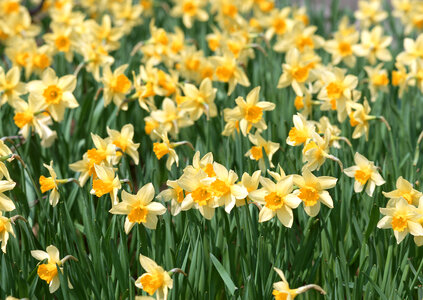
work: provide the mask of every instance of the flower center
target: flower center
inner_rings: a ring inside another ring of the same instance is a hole
[[[44,90],[43,95],[47,104],[57,104],[61,102],[62,96],[63,93],[61,89],[55,85],[50,85]]]
[[[399,214],[394,216],[393,216],[391,225],[394,231],[402,232],[403,231],[408,227],[407,217],[401,214]]]
[[[50,263],[46,264],[43,264],[39,265],[37,272],[38,276],[43,280],[44,280],[49,284],[57,274],[58,273],[56,264],[54,263]]]
[[[357,181],[362,185],[366,184],[366,183],[371,176],[371,171],[368,169],[358,169],[360,170],[356,170],[354,176],[356,181]]]
[[[29,57],[29,53],[25,52],[23,53],[18,53],[16,56],[16,62],[21,66],[25,66],[27,64],[27,60]]]
[[[313,40],[309,37],[307,37],[301,36],[301,37],[297,39],[296,44],[297,44],[297,48],[302,52],[306,47],[313,48],[314,46]]]
[[[222,8],[222,11],[224,15],[229,17],[234,18],[236,16],[237,12],[237,7],[233,4],[224,4]]]
[[[101,162],[107,158],[107,156],[106,151],[102,150],[99,150],[95,148],[94,148],[87,150],[87,154],[88,158],[96,164],[100,164]]]
[[[15,124],[20,128],[22,128],[27,124],[31,123],[33,121],[33,117],[34,117],[33,113],[29,111],[25,111],[27,112],[20,112],[15,114],[14,119]]]
[[[329,98],[334,99],[338,99],[342,96],[343,90],[344,90],[341,82],[331,82],[326,88],[327,93]]]
[[[129,90],[131,87],[131,81],[123,74],[121,74],[116,77],[113,78],[110,84],[110,87],[113,92],[118,93],[126,94]]]
[[[302,109],[303,107],[304,109],[304,104],[303,97],[299,96],[296,96],[294,103],[295,108],[298,110]]]
[[[303,201],[306,206],[314,206],[317,202],[319,198],[319,195],[316,189],[312,187],[308,186],[304,187],[299,189],[300,193],[298,196]]]
[[[45,178],[47,177],[44,176],[40,176],[39,181],[39,185],[40,183],[42,193],[46,193],[45,192],[50,190],[54,188],[55,188],[55,183],[52,177]]]
[[[277,290],[273,290],[273,294],[275,298],[275,300],[287,300],[289,295],[288,293],[279,291]]]
[[[18,2],[10,1],[7,2],[3,4],[3,9],[6,14],[11,14],[19,11],[19,8],[20,6]]]
[[[100,197],[108,193],[112,192],[114,187],[113,184],[113,180],[105,180],[97,179],[93,181],[93,188],[97,197]]]
[[[254,105],[252,106],[248,106],[245,110],[245,119],[249,122],[253,123],[253,124],[257,123],[261,120],[263,113],[262,109],[259,107]]]
[[[148,213],[148,209],[141,205],[133,207],[128,215],[128,220],[133,223],[138,223],[138,224],[146,222]]]
[[[203,187],[198,187],[198,188],[194,190],[191,194],[194,201],[195,202],[202,206],[204,206],[208,204],[208,203],[212,198],[212,194],[210,191]]]
[[[224,82],[228,82],[233,76],[234,75],[235,67],[232,65],[226,65],[224,66],[219,66],[216,70],[216,75],[220,81]]]
[[[6,228],[6,224],[5,223],[1,218],[0,221],[0,234],[4,232]]]
[[[253,146],[250,150],[251,154],[256,161],[260,160],[263,156],[263,154],[262,147],[260,146]]]
[[[142,287],[142,289],[148,293],[149,295],[153,295],[156,291],[158,289],[164,284],[164,276],[160,272],[156,271],[152,273],[147,273],[141,276],[140,280]]]
[[[309,69],[306,65],[306,67],[297,67],[293,69],[292,74],[293,78],[298,82],[301,83],[306,81],[308,77],[309,73]]]
[[[294,144],[295,146],[303,143],[308,139],[308,137],[307,133],[303,130],[299,130],[295,127],[293,127],[289,132],[289,139],[294,142]]]
[[[218,179],[216,179],[211,185],[212,192],[214,196],[219,197],[220,197],[227,194],[228,193],[230,193],[230,189],[226,183],[225,182]]]
[[[284,33],[285,33],[286,29],[286,23],[284,19],[280,18],[277,18],[273,20],[273,24],[272,25],[276,34],[280,35]]]
[[[215,172],[214,171],[213,165],[210,163],[206,165],[203,169],[203,171],[209,176],[207,177],[212,177],[216,176]]]
[[[185,61],[186,68],[191,71],[197,71],[199,69],[200,65],[200,61],[199,59],[190,57],[191,58],[187,58]]]
[[[385,86],[389,84],[389,80],[385,74],[383,74],[373,75],[372,80],[373,84],[377,86]]]
[[[271,192],[271,193],[265,196],[266,205],[265,206],[274,211],[279,209],[283,207],[284,203],[284,197],[279,196],[277,193],[273,192]]]
[[[62,36],[64,35],[57,37],[55,40],[55,45],[58,50],[64,52],[68,52],[70,47],[70,39],[66,36]]]
[[[47,55],[43,54],[38,54],[34,56],[33,60],[34,66],[40,69],[44,69],[51,65],[50,64],[50,59]]]
[[[159,161],[162,157],[170,152],[168,145],[165,143],[157,143],[157,142],[153,144],[153,150],[158,160],[159,158]]]
[[[176,188],[178,189],[174,189],[176,190],[177,198],[178,199],[176,199],[178,203],[182,203],[182,201],[183,201],[185,197],[184,194],[184,190],[181,188]]]
[[[190,16],[194,16],[195,15],[197,10],[197,6],[191,1],[190,1],[183,3],[183,12],[188,15]]]
[[[411,193],[409,192],[403,192],[405,193],[401,193],[401,197],[402,197],[410,204],[412,204],[413,197]]]
[[[339,51],[342,56],[347,56],[352,54],[352,50],[351,45],[347,42],[339,42],[338,47]]]
[[[128,141],[125,139],[121,137],[113,141],[113,144],[117,146],[118,148],[122,149],[123,152],[125,152],[128,144]]]

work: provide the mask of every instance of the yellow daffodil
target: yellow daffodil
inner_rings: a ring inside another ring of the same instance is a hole
[[[215,66],[215,76],[218,81],[228,83],[228,95],[231,95],[237,84],[239,84],[246,87],[250,86],[250,82],[244,71],[239,67],[236,59],[231,52],[225,52],[223,56],[216,56],[211,58],[212,62]]]
[[[310,289],[314,289],[318,291],[322,294],[325,295],[326,293],[320,286],[313,284],[306,285],[295,289],[290,289],[289,284],[285,277],[283,272],[279,269],[275,267],[274,268],[274,269],[278,274],[282,280],[273,284],[273,289],[274,287],[273,293],[272,293],[275,298],[275,300],[291,300],[295,299],[296,296],[309,290]]]
[[[115,172],[112,167],[108,167],[104,165],[96,165],[95,163],[94,167],[98,178],[94,179],[92,189],[89,193],[94,194],[98,197],[100,197],[106,194],[110,195],[113,206],[119,203],[119,200],[117,196],[118,191],[121,189],[121,184],[118,175],[115,176]]]
[[[280,88],[284,88],[291,85],[297,96],[303,96],[303,91],[306,83],[311,82],[314,76],[312,69],[313,69],[313,62],[305,60],[305,55],[300,53],[297,48],[291,48],[286,55],[285,62],[282,66],[283,72],[279,79],[277,87]]]
[[[4,163],[6,160],[10,162],[14,159],[13,156],[13,154],[9,147],[0,139],[0,178],[1,180],[4,176],[7,180],[11,181],[11,177],[10,176],[7,168],[5,164]]]
[[[248,193],[246,198],[236,200],[236,207],[239,207],[251,202],[251,200],[249,196],[249,194],[258,189],[260,178],[261,171],[257,170],[251,175],[245,172],[242,176],[241,183],[241,185],[245,187],[246,188]]]
[[[112,207],[109,212],[115,214],[127,215],[125,222],[125,233],[128,234],[136,223],[141,224],[150,229],[156,229],[157,220],[157,215],[162,215],[166,212],[166,208],[161,204],[157,202],[152,202],[155,194],[154,188],[152,184],[148,183],[141,188],[135,196],[123,190],[122,193],[122,201]]]
[[[15,209],[15,205],[11,199],[5,195],[4,196],[4,192],[12,190],[15,187],[16,183],[12,181],[8,180],[0,180],[0,211],[7,211],[5,212],[11,211]]]
[[[249,134],[249,138],[250,142],[254,145],[249,149],[245,155],[251,159],[258,161],[259,167],[263,173],[266,169],[264,155],[265,153],[269,161],[269,165],[272,169],[274,166],[272,162],[272,158],[274,154],[280,147],[279,143],[275,143],[271,141],[266,141],[257,131],[255,135]]]
[[[303,151],[303,162],[307,163],[303,166],[303,170],[308,169],[311,171],[319,170],[327,158],[334,160],[340,163],[339,159],[330,154],[330,149],[329,147],[331,139],[330,131],[328,129],[322,138],[320,135],[315,132],[312,135],[312,139],[304,146]]]
[[[111,65],[106,65],[103,70],[102,82],[104,86],[104,106],[108,106],[113,100],[116,106],[125,111],[128,109],[128,105],[124,101],[126,96],[129,92],[132,86],[132,83],[124,73],[128,66],[127,64],[126,64],[119,67],[112,72],[110,66]]]
[[[372,196],[375,188],[377,186],[383,185],[385,182],[380,174],[378,173],[377,168],[374,164],[374,162],[370,161],[362,155],[356,152],[354,159],[356,165],[348,168],[344,170],[345,174],[350,177],[355,178],[354,187],[354,191],[357,193],[361,192],[367,183],[366,192],[369,196]]]
[[[399,198],[403,198],[410,204],[417,206],[419,205],[419,201],[422,196],[422,193],[413,188],[413,186],[410,182],[406,180],[401,176],[397,179],[396,184],[396,189],[390,192],[382,192],[385,197],[392,199]]]
[[[178,215],[181,211],[181,204],[185,197],[184,192],[184,191],[179,185],[177,180],[167,180],[167,185],[169,188],[165,190],[164,190],[157,195],[157,198],[163,201],[171,201],[171,214],[174,216]]]
[[[367,66],[364,67],[365,70],[369,79],[369,87],[371,94],[371,101],[374,102],[377,100],[378,95],[380,91],[386,93],[387,93],[389,89],[388,84],[389,86],[389,80],[387,70],[383,69],[382,70],[383,64],[381,63],[374,68]]]
[[[0,94],[1,92],[0,101],[0,106],[7,102],[12,106],[13,106],[15,100],[21,95],[26,94],[26,87],[24,83],[20,81],[20,69],[16,66],[12,68],[6,73],[4,71],[0,66]]]
[[[211,178],[202,170],[201,170],[195,174],[185,174],[181,176],[178,180],[179,185],[186,193],[185,197],[181,204],[181,209],[184,211],[191,209],[193,206],[199,210],[200,212],[206,219],[211,220],[213,217],[215,212],[215,208],[222,205],[224,203],[218,203],[212,192],[210,188],[211,183],[215,180],[215,178]]]
[[[197,19],[203,22],[207,21],[209,17],[207,12],[203,8],[207,3],[200,0],[174,0],[175,4],[171,11],[171,15],[175,17],[182,17],[183,23],[187,28],[191,28],[193,24],[193,20]]]
[[[358,9],[354,15],[356,19],[360,21],[360,25],[367,28],[373,25],[377,25],[379,24],[388,17],[388,13],[383,10],[382,3],[380,0],[359,0],[358,3]]]
[[[66,180],[58,180],[57,177],[56,173],[53,168],[53,160],[52,162],[51,160],[50,165],[43,164],[44,167],[48,169],[50,175],[47,179],[44,175],[40,176],[39,181],[41,192],[44,193],[50,190],[51,190],[51,192],[49,197],[49,201],[52,206],[55,207],[58,203],[60,196],[58,189],[58,185],[61,183],[68,181]]]
[[[305,211],[309,216],[314,217],[319,213],[320,209],[320,203],[322,203],[328,207],[333,209],[333,202],[329,192],[325,190],[332,188],[336,185],[337,179],[333,177],[325,176],[316,177],[307,169],[303,171],[302,176],[294,175],[294,183],[300,188],[294,192],[303,202]]]
[[[124,153],[127,153],[134,161],[136,165],[139,163],[139,154],[137,150],[140,144],[138,143],[134,143],[133,140],[134,132],[134,128],[132,124],[127,124],[122,127],[121,132],[108,128],[107,129],[110,141]],[[116,152],[116,155],[119,156],[119,152]]]
[[[213,163],[213,168],[216,175],[214,181],[210,185],[210,190],[213,195],[218,203],[223,203],[225,206],[225,210],[228,214],[235,205],[237,200],[245,198],[248,194],[247,189],[243,186],[236,183],[238,179],[238,175],[232,170],[228,170],[222,165],[216,162]]]
[[[1,249],[5,254],[8,240],[10,234],[15,237],[15,234],[13,228],[11,224],[11,219],[4,216],[3,215],[2,211],[0,211],[0,233]]]
[[[276,183],[267,178],[261,177],[260,182],[263,188],[250,193],[249,196],[252,200],[264,205],[261,209],[259,215],[259,222],[263,222],[268,221],[276,215],[281,223],[288,228],[292,227],[293,221],[293,214],[292,209],[296,209],[302,200],[292,193],[293,189],[293,181],[292,177],[288,177]]]
[[[39,250],[32,250],[31,255],[36,259],[42,261],[47,260],[47,262],[39,265],[37,271],[38,276],[49,284],[49,289],[50,293],[54,293],[60,286],[60,281],[58,273],[58,267],[61,273],[63,273],[63,268],[62,266],[67,260],[72,259],[77,261],[77,259],[69,255],[60,260],[59,251],[55,246],[51,245],[46,248],[46,252]],[[68,280],[68,285],[70,289],[74,288]]]
[[[16,101],[14,106],[15,110],[14,121],[16,125],[20,128],[20,134],[26,139],[28,138],[33,128],[34,128],[35,132],[40,136],[41,140],[41,145],[44,147],[48,147],[52,145],[54,141],[57,137],[57,133],[49,128],[48,126],[52,124],[51,117],[43,112],[47,105],[35,97],[33,94],[30,94],[28,98],[28,102],[22,100],[20,101]]]
[[[36,97],[38,101],[46,103],[46,109],[54,120],[58,122],[62,121],[64,117],[65,109],[70,108],[72,109],[78,107],[79,105],[72,93],[76,86],[76,77],[73,75],[68,75],[58,78],[54,70],[48,67],[43,73],[41,79],[29,82],[27,86],[28,91]]]
[[[61,24],[53,23],[51,25],[51,31],[53,32],[43,34],[43,37],[46,42],[54,47],[55,50],[64,54],[67,61],[71,62],[74,56],[74,52],[77,44],[77,38],[75,33],[72,29],[72,27],[68,27]]]
[[[160,124],[160,129],[167,132],[173,136],[175,136],[179,133],[179,129],[186,127],[193,124],[193,121],[189,119],[188,111],[176,105],[174,101],[169,98],[165,98],[162,104],[162,110],[156,110],[151,112],[151,116],[153,120],[154,120]]]
[[[135,285],[139,288],[145,291],[150,295],[154,295],[156,292],[156,300],[166,300],[168,296],[168,289],[173,289],[173,281],[170,276],[168,272],[163,269],[162,267],[158,266],[156,262],[149,258],[140,254],[140,261],[141,265],[146,272],[136,280]]]
[[[383,36],[383,28],[380,26],[376,26],[370,31],[364,29],[361,33],[361,40],[360,44],[354,45],[353,50],[357,56],[366,57],[369,62],[373,65],[376,64],[377,60],[385,61],[389,61],[393,58],[390,52],[387,48],[391,44],[392,40],[392,36]]]
[[[261,131],[267,129],[267,126],[264,120],[263,116],[263,112],[267,111],[271,111],[275,108],[275,104],[270,102],[264,101],[259,101],[259,97],[260,87],[257,87],[250,91],[245,100],[241,97],[238,97],[235,101],[237,105],[238,110],[234,112],[240,116],[231,116],[235,119],[240,119],[239,126],[243,135],[247,135],[250,131],[252,127],[254,127]]]
[[[352,106],[353,111],[349,112],[350,125],[355,128],[351,138],[355,139],[360,138],[364,134],[367,142],[370,127],[369,122],[371,120],[376,119],[376,117],[369,114],[371,110],[367,100],[362,103],[364,104],[354,103]]]
[[[295,126],[290,129],[289,134],[287,138],[286,143],[291,146],[296,146],[307,143],[312,137],[314,132],[315,132],[315,127],[313,123],[308,121],[307,121],[305,117],[299,113],[297,113],[297,114],[293,116],[293,121],[294,125]]]
[[[217,90],[217,89],[212,87],[212,83],[210,79],[206,78],[200,84],[199,88],[195,87],[193,84],[185,83],[183,89],[186,99],[181,105],[181,108],[189,112],[191,120],[195,121],[199,119],[204,113],[208,118],[217,116],[217,108],[214,102]]]
[[[175,150],[174,149],[175,147],[181,144],[181,142],[177,143],[171,143],[168,138],[167,132],[163,132],[165,133],[157,133],[160,137],[162,141],[160,142],[155,142],[153,145],[153,150],[158,160],[159,160],[164,156],[167,154],[168,156],[166,163],[166,168],[170,171],[172,166],[175,162],[177,167],[179,164],[179,158]]]
[[[421,213],[415,206],[411,205],[403,198],[399,198],[397,199],[392,199],[386,208],[380,208],[380,212],[385,216],[378,222],[377,227],[385,229],[392,228],[396,239],[398,244],[406,237],[408,233],[412,234],[414,236],[423,236],[423,228],[419,221],[423,216],[419,213]]]

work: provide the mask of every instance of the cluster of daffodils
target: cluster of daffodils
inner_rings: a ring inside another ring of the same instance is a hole
[[[334,188],[338,179],[327,176],[316,177],[309,169],[305,169],[301,175],[287,175],[279,165],[279,172],[267,171],[273,179],[262,177],[260,169],[252,174],[244,173],[238,182],[238,175],[232,170],[228,170],[222,165],[213,161],[213,156],[210,152],[201,158],[198,151],[194,156],[192,164],[185,168],[182,176],[177,180],[168,180],[167,184],[169,188],[161,192],[157,197],[165,201],[171,201],[171,215],[175,215],[195,207],[207,219],[212,219],[217,207],[224,206],[226,212],[230,213],[233,208],[253,203],[260,209],[259,222],[269,221],[276,216],[284,226],[291,227],[293,223],[293,210],[303,203],[305,212],[312,218],[319,213],[322,203],[330,208],[333,208],[333,201],[327,189]]]

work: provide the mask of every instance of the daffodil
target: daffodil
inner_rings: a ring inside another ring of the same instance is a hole
[[[179,145],[178,143],[171,143],[168,138],[167,132],[163,132],[165,133],[157,133],[160,137],[162,141],[163,142],[155,142],[153,145],[153,150],[158,160],[160,160],[163,156],[168,155],[167,161],[166,162],[166,166],[169,171],[173,165],[175,162],[177,167],[179,163],[179,159],[177,154],[173,147],[175,147]]]
[[[54,70],[48,67],[43,73],[40,80],[31,81],[27,85],[28,91],[36,97],[38,101],[46,103],[46,109],[54,120],[58,122],[62,121],[64,117],[65,109],[70,108],[72,109],[78,107],[79,105],[72,93],[76,86],[76,77],[73,75],[68,75],[58,78]]]
[[[365,66],[364,68],[366,72],[369,79],[369,87],[371,94],[371,102],[375,102],[380,91],[386,93],[388,92],[389,88],[388,89],[389,81],[387,70],[383,69],[383,65],[382,63],[374,67]]]
[[[125,231],[127,235],[136,223],[141,224],[150,229],[155,229],[157,222],[157,215],[162,215],[166,212],[166,208],[161,204],[157,202],[152,202],[155,192],[152,184],[148,183],[141,188],[135,196],[123,190],[122,193],[122,202],[118,203],[111,208],[109,212],[113,214],[118,214],[127,215],[125,222]]]
[[[136,280],[135,285],[139,288],[144,290],[150,295],[154,295],[156,292],[156,300],[166,300],[168,296],[168,289],[173,289],[173,281],[168,273],[162,267],[158,266],[156,262],[149,258],[140,254],[140,261],[141,265],[146,272]]]
[[[277,87],[280,88],[284,88],[291,85],[295,92],[297,96],[303,96],[303,90],[306,83],[311,82],[314,76],[312,69],[313,69],[313,65],[312,61],[308,61],[305,59],[305,55],[300,53],[298,49],[292,47],[286,54],[285,62],[282,66],[283,72],[279,79]]]
[[[245,172],[242,176],[241,181],[241,185],[245,187],[246,188],[248,193],[246,198],[236,200],[236,206],[239,207],[251,202],[251,200],[249,196],[249,194],[257,190],[259,185],[261,172],[262,171],[258,170],[251,175]]]
[[[410,204],[417,206],[419,205],[419,201],[422,196],[421,192],[414,189],[412,184],[401,176],[397,179],[396,184],[396,189],[390,192],[382,192],[384,196],[391,199],[402,198],[403,198]]]
[[[392,228],[396,239],[398,244],[406,237],[408,233],[412,234],[414,236],[423,236],[423,227],[418,221],[423,217],[416,208],[415,206],[411,205],[403,198],[389,200],[392,201],[388,207],[384,208],[380,208],[380,212],[385,216],[378,222],[377,227],[385,229]]]
[[[118,175],[115,176],[115,172],[112,167],[108,167],[104,165],[96,165],[95,163],[94,167],[98,178],[93,180],[93,184],[92,189],[89,193],[94,194],[98,197],[100,197],[106,194],[110,195],[113,206],[119,203],[119,200],[117,196],[118,191],[121,189],[121,184]]]
[[[57,137],[57,133],[49,128],[52,123],[51,117],[47,114],[43,113],[46,108],[46,104],[39,100],[34,94],[30,94],[28,98],[28,102],[22,100],[16,101],[14,106],[15,110],[14,121],[16,125],[20,128],[20,134],[26,139],[28,138],[33,128],[40,137],[41,139],[41,145],[44,147],[48,147],[52,145],[54,141]]]
[[[194,154],[193,158],[192,165],[187,166],[184,170],[184,174],[195,174],[199,172],[200,170],[204,171],[207,175],[209,177],[214,177],[217,175],[216,174],[213,167],[213,154],[214,153],[210,152],[206,154],[201,158],[200,157],[200,152],[198,151]]]
[[[233,116],[234,119],[240,119],[239,126],[243,135],[247,135],[253,127],[254,127],[261,131],[267,129],[267,126],[264,120],[263,115],[264,111],[271,111],[275,108],[275,104],[270,102],[264,101],[259,101],[259,97],[260,87],[257,87],[250,91],[245,100],[241,97],[238,97],[235,101],[237,105],[238,110],[234,112],[240,116]]]
[[[126,96],[129,92],[132,86],[132,83],[124,73],[128,66],[127,64],[126,64],[119,67],[112,72],[110,66],[111,65],[106,65],[103,70],[103,75],[102,80],[104,87],[104,106],[108,106],[113,100],[116,106],[125,111],[128,109],[128,104],[124,102]]]
[[[382,3],[380,0],[359,0],[358,3],[358,9],[354,15],[360,23],[360,25],[366,28],[370,27],[373,25],[377,25],[379,24],[388,17],[388,13],[383,10]]]
[[[13,106],[15,100],[20,96],[26,93],[26,85],[20,81],[20,69],[16,66],[12,68],[5,74],[4,70],[0,66],[0,94],[1,92],[0,101],[0,106],[7,102]]]
[[[361,31],[361,40],[360,44],[354,45],[353,48],[354,53],[359,56],[366,57],[369,62],[373,65],[376,64],[377,60],[385,61],[389,61],[393,58],[391,54],[387,48],[391,44],[392,40],[392,36],[383,36],[383,27],[379,26],[375,26],[371,31],[365,30]]]
[[[361,192],[366,185],[366,193],[370,196],[372,196],[375,188],[377,186],[383,185],[385,182],[382,177],[379,173],[376,166],[375,167],[374,162],[370,161],[362,155],[356,152],[354,156],[354,160],[356,165],[348,168],[344,170],[345,174],[350,177],[355,178],[354,187],[354,191],[357,193]]]
[[[275,300],[291,300],[295,299],[296,296],[309,290],[310,289],[314,289],[318,291],[322,294],[325,295],[326,293],[320,286],[313,284],[306,285],[295,289],[290,289],[289,284],[285,277],[283,272],[279,269],[275,267],[274,268],[274,269],[278,274],[282,280],[273,284],[273,289],[274,287],[273,293],[272,293],[275,298]]]
[[[319,213],[320,209],[320,203],[322,203],[328,207],[333,209],[333,201],[327,189],[333,188],[336,184],[337,180],[336,178],[327,176],[323,176],[317,177],[310,172],[311,171],[307,169],[303,171],[302,176],[294,175],[294,181],[295,185],[297,185],[299,189],[293,192],[303,201],[305,211],[309,216],[314,217]]]
[[[210,190],[213,195],[218,203],[224,203],[226,212],[229,213],[235,205],[237,200],[245,198],[248,194],[247,189],[243,186],[236,183],[238,179],[238,175],[232,170],[228,170],[222,165],[216,162],[213,163],[213,168],[216,175],[214,181],[210,185]]]
[[[246,87],[250,86],[250,82],[248,78],[245,73],[238,64],[236,59],[231,52],[225,52],[223,56],[216,56],[211,58],[212,62],[215,66],[215,76],[218,81],[228,83],[228,95],[231,95],[237,84],[239,84]]]
[[[136,165],[139,163],[139,154],[137,150],[140,144],[138,143],[134,143],[133,140],[134,132],[134,128],[132,124],[127,124],[122,127],[121,132],[108,128],[107,129],[110,141],[124,153],[127,153],[134,161]],[[119,156],[119,152],[116,152],[116,155]]]
[[[0,211],[7,211],[5,212],[11,211],[15,209],[15,205],[11,199],[4,194],[4,192],[12,190],[15,187],[16,183],[12,181],[8,180],[0,180]]]
[[[31,250],[31,255],[36,259],[42,261],[47,260],[47,262],[39,265],[37,271],[38,276],[48,284],[50,293],[54,293],[60,286],[60,281],[58,272],[58,268],[62,274],[63,272],[63,268],[62,266],[67,260],[72,259],[77,261],[77,259],[69,255],[60,260],[59,251],[55,246],[51,245],[47,247],[46,251],[36,250]],[[68,280],[68,287],[73,290],[73,287]]]
[[[360,138],[364,134],[367,142],[370,127],[369,122],[371,120],[376,119],[376,117],[369,114],[371,109],[366,99],[363,104],[355,103],[350,107],[354,110],[349,113],[350,125],[355,128],[351,138],[355,139]]]
[[[1,251],[2,249],[3,253],[6,253],[6,248],[9,236],[9,234],[10,234],[15,237],[15,234],[13,228],[11,224],[11,219],[4,216],[3,215],[2,211],[0,211],[0,231]]]
[[[186,195],[184,199],[181,204],[181,209],[184,211],[191,209],[193,206],[199,210],[200,212],[206,219],[211,220],[213,217],[215,212],[215,208],[223,204],[216,201],[216,199],[213,193],[210,188],[211,183],[215,180],[215,178],[211,178],[202,170],[201,170],[195,174],[184,174],[178,179],[178,183],[181,188],[186,191]]]
[[[293,120],[294,126],[290,130],[287,138],[286,143],[291,146],[296,146],[307,143],[312,137],[315,131],[315,127],[313,123],[308,121],[307,120],[304,116],[299,113],[297,113],[297,114],[293,116]]]
[[[174,216],[178,215],[181,211],[181,204],[185,197],[184,192],[184,191],[179,185],[177,180],[167,180],[167,185],[169,188],[164,190],[157,195],[157,198],[160,199],[164,201],[171,201],[171,214]]]
[[[256,134],[248,136],[250,141],[253,145],[247,152],[244,156],[250,157],[250,159],[258,161],[259,167],[263,173],[266,169],[264,154],[268,157],[269,164],[272,169],[274,166],[272,162],[272,158],[274,154],[280,147],[279,143],[275,143],[271,141],[266,141],[257,131]]]
[[[57,177],[56,173],[53,168],[53,160],[52,162],[51,160],[50,165],[43,164],[44,167],[48,169],[50,176],[51,177],[40,176],[39,181],[42,194],[50,190],[51,190],[50,196],[49,197],[49,201],[52,206],[55,207],[58,203],[60,196],[58,189],[59,184],[64,182],[63,180],[58,180]],[[67,180],[64,181],[66,182]]]
[[[261,177],[260,182],[263,188],[250,193],[249,196],[252,200],[264,205],[261,209],[259,215],[259,222],[263,222],[271,220],[275,215],[283,225],[288,228],[292,227],[293,221],[293,214],[292,209],[296,209],[301,202],[301,199],[296,195],[292,193],[293,189],[293,181],[292,177],[288,177],[276,183],[267,178]]]
[[[308,169],[311,171],[319,170],[328,157],[329,158],[336,161],[340,164],[340,160],[330,154],[330,146],[331,136],[329,131],[327,130],[322,138],[316,131],[312,135],[312,139],[304,146],[303,151],[303,162],[307,163],[303,166],[303,170]]]
[[[195,87],[193,84],[185,83],[183,89],[186,99],[181,105],[181,109],[182,108],[189,112],[191,120],[195,121],[199,119],[204,113],[208,118],[217,116],[217,108],[214,102],[217,90],[216,88],[213,88],[211,80],[209,78],[205,78],[200,84],[199,88]]]
[[[186,127],[193,124],[193,121],[189,117],[189,111],[181,107],[177,106],[175,102],[169,98],[165,98],[162,104],[162,109],[156,110],[151,112],[152,119],[159,123],[161,131],[165,131],[174,136],[175,136],[179,133],[179,129]]]
[[[183,23],[187,28],[191,28],[195,19],[203,22],[207,21],[209,17],[207,12],[203,8],[207,3],[200,0],[174,0],[175,4],[176,5],[172,8],[171,15],[177,17],[182,16]]]
[[[7,180],[11,181],[11,177],[10,176],[7,168],[5,164],[4,163],[6,160],[10,162],[11,161],[14,159],[13,156],[12,152],[8,146],[0,139],[0,178],[1,180],[4,176]]]

